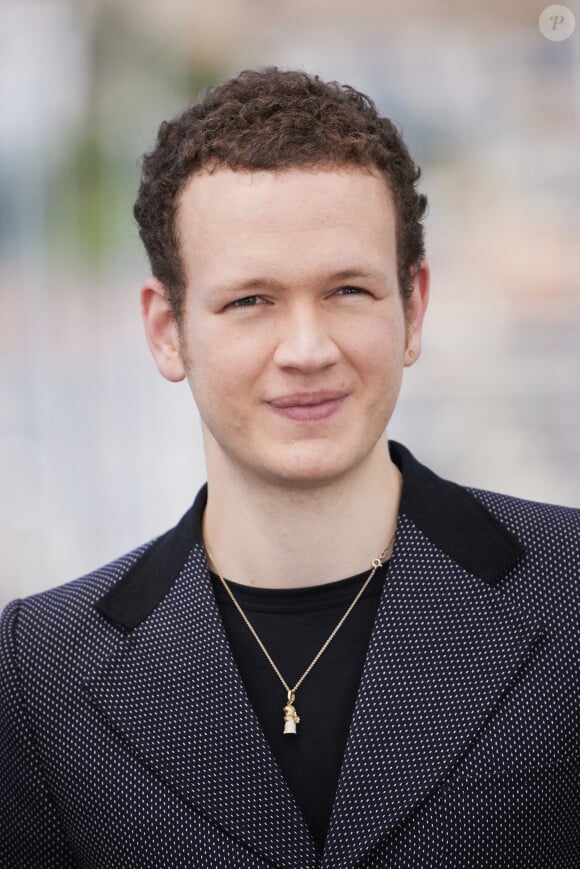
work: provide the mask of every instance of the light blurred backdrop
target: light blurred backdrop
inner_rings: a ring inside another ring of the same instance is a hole
[[[428,194],[427,247],[433,280],[423,356],[405,375],[402,394],[388,432],[441,474],[462,483],[577,507],[580,470],[580,12],[577,2],[567,4],[579,24],[570,38],[556,43],[541,34],[537,19],[548,3],[450,0],[316,0],[211,0],[0,0],[0,140],[1,546],[0,604],[74,578],[168,529],[187,508],[206,477],[198,417],[186,385],[164,382],[149,356],[140,322],[139,289],[148,269],[132,217],[140,154],[152,145],[159,124],[196,98],[201,88],[251,66],[299,67],[362,89],[398,124],[423,172],[422,189]]]

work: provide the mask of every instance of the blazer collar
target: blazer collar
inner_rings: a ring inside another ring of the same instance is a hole
[[[463,567],[491,585],[495,585],[524,551],[524,546],[464,488],[440,477],[418,461],[406,447],[395,441],[389,441],[389,450],[392,459],[402,473],[403,483],[399,512],[410,518],[429,540]],[[130,630],[146,619],[171,589],[193,545],[202,543],[202,516],[207,500],[207,482],[199,491],[192,506],[175,527],[156,540],[143,556],[106,595],[97,602],[96,607],[104,616]]]

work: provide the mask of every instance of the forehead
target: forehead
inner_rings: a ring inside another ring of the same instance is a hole
[[[395,251],[395,213],[391,195],[384,177],[366,168],[346,167],[338,169],[294,169],[274,172],[264,171],[234,171],[226,168],[196,173],[187,183],[178,201],[177,226],[187,276],[228,268],[238,272],[258,266],[284,272],[317,265],[325,258],[331,260],[334,269],[351,267],[353,259],[392,259]]]
[[[177,218],[195,221],[196,217],[221,216],[235,220],[239,213],[250,219],[257,217],[291,223],[301,216],[287,210],[289,206],[296,205],[318,212],[322,216],[339,204],[356,208],[362,196],[368,209],[376,208],[392,213],[392,197],[385,177],[376,170],[365,167],[345,166],[341,167],[303,167],[273,171],[232,170],[226,167],[218,167],[212,171],[200,170],[189,178],[178,199]]]

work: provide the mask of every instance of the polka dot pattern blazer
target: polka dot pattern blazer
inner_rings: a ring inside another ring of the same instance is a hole
[[[214,599],[202,541],[190,530],[201,496],[174,530],[82,579],[8,606],[1,621],[0,672],[0,866],[5,867],[89,867],[93,869],[159,869],[163,867],[211,867],[217,869],[373,869],[380,867],[576,869],[580,866],[580,821],[578,692],[580,511],[522,500],[446,482],[419,463],[403,446],[390,441],[391,455],[402,471],[404,483],[395,548],[373,630],[351,724],[324,852],[321,857],[262,731],[239,676]]]

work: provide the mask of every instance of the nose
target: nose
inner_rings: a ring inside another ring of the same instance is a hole
[[[294,368],[307,372],[319,370],[337,362],[340,356],[340,351],[329,331],[329,323],[325,322],[322,314],[314,310],[309,306],[303,306],[287,313],[279,328],[279,333],[274,358],[277,365],[284,368]]]

